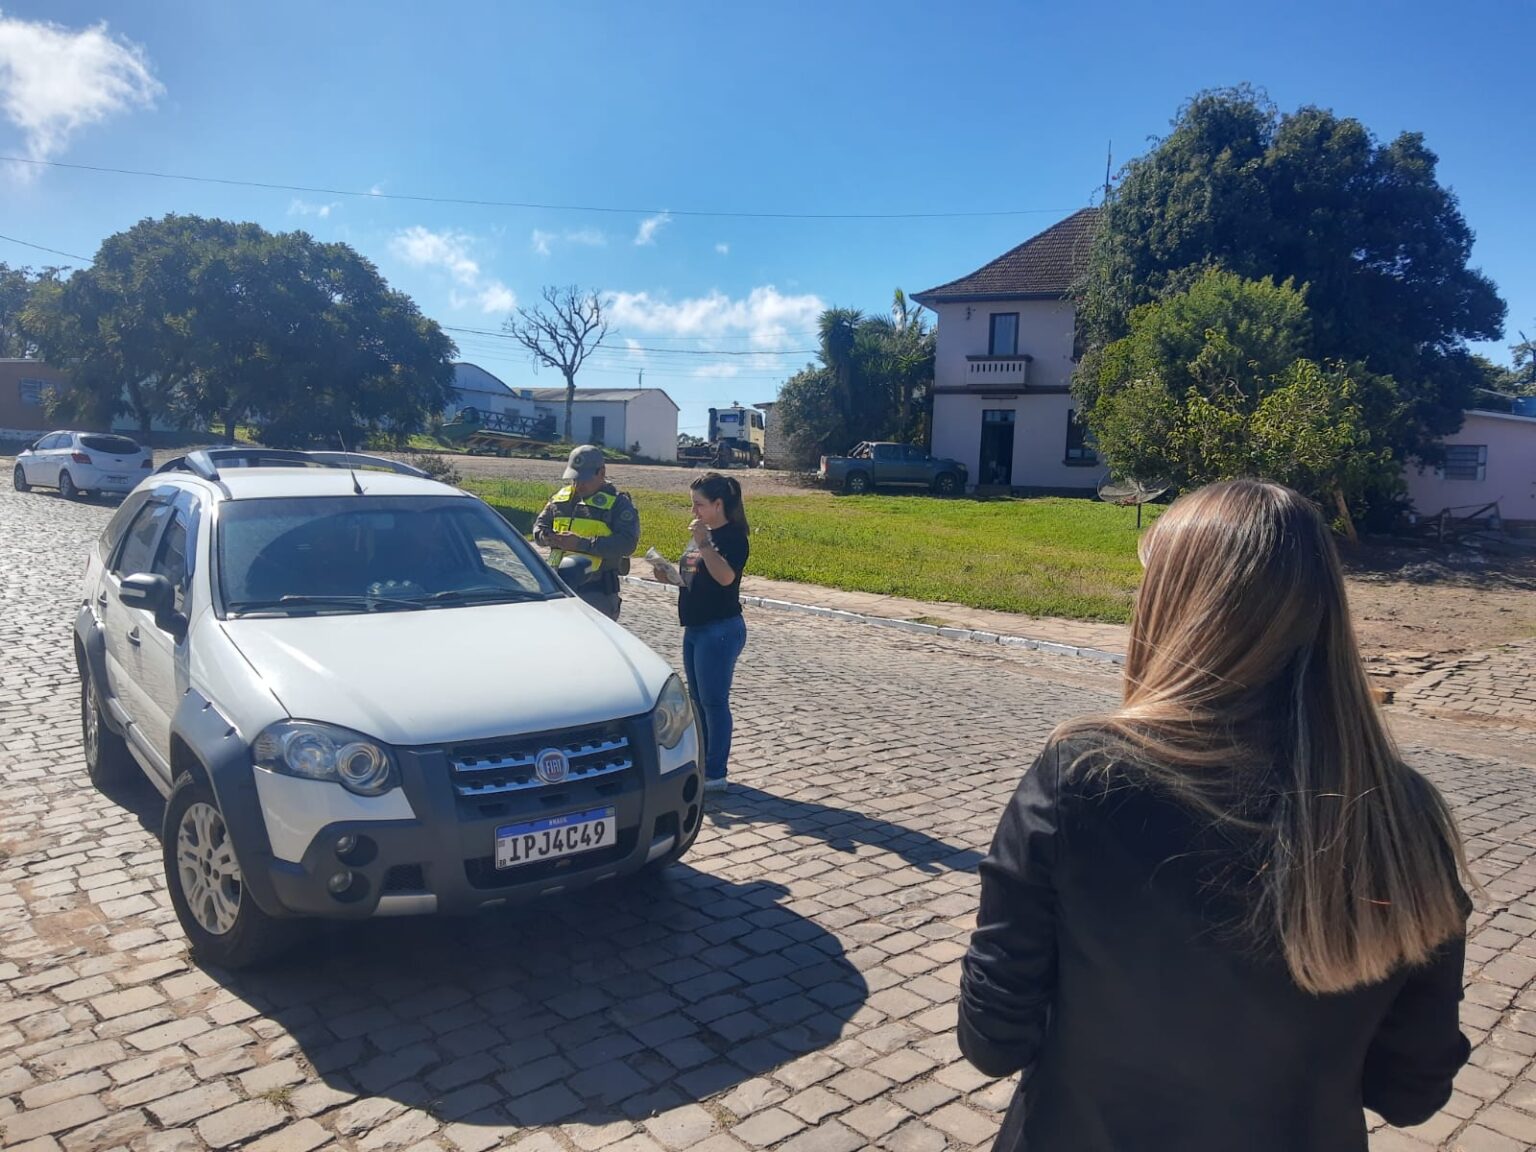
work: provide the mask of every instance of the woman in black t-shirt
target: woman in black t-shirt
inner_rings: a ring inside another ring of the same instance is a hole
[[[704,745],[706,792],[725,789],[733,725],[729,697],[735,666],[747,640],[740,600],[741,577],[749,557],[748,524],[742,504],[740,483],[712,471],[697,478],[691,485],[694,518],[690,525],[691,539],[680,565],[679,620],[684,629],[684,660],[687,685],[699,723]]]

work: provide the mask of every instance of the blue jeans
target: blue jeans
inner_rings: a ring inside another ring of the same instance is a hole
[[[706,624],[684,627],[683,650],[687,687],[698,720],[704,747],[706,779],[726,779],[733,727],[729,698],[736,663],[746,643],[746,627],[742,616]]]

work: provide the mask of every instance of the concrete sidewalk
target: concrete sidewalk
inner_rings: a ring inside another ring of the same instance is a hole
[[[1054,650],[1070,649],[1083,657],[1120,662],[1127,646],[1128,628],[1123,625],[1045,618],[877,594],[833,589],[815,585],[773,580],[746,575],[742,583],[743,601],[756,606],[860,618],[865,622],[896,627],[906,631],[931,632],[951,638],[964,638]],[[648,578],[634,575],[627,578],[631,584],[657,589],[665,587]]]

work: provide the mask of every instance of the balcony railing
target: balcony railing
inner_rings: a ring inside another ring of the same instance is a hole
[[[1027,355],[1009,356],[967,356],[966,381],[968,385],[983,387],[1017,385],[1022,386],[1028,384],[1028,367],[1032,358]]]

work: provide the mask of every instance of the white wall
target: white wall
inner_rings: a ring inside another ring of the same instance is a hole
[[[964,387],[968,381],[966,356],[987,356],[991,314],[1019,312],[1018,355],[1030,355],[1029,384],[1036,387],[1067,386],[1073,370],[1074,314],[1071,302],[1052,300],[1021,300],[937,305],[937,343],[935,369],[936,384],[941,387]]]
[[[983,411],[1012,409],[1015,413],[1012,482],[1013,487],[1093,490],[1104,469],[1099,465],[1069,465],[1065,463],[1067,414],[1076,404],[1069,393],[1033,393],[1021,391],[988,395],[943,393],[933,396],[932,449],[935,456],[951,457],[967,464],[973,485],[980,479],[980,452]],[[970,384],[967,356],[987,356],[992,313],[1019,313],[1018,354],[1031,356],[1027,379],[1030,388],[1067,388],[1073,372],[1074,314],[1071,302],[1056,300],[1018,300],[939,304],[935,310],[938,319],[935,382],[937,388],[965,388]]]
[[[604,419],[605,425],[602,440],[604,446],[627,452],[626,406],[623,401],[598,401],[584,400],[577,397],[572,408],[572,435],[576,444],[593,443],[592,421],[595,416]],[[562,399],[554,402],[540,402],[537,407],[540,414],[548,413],[554,416],[558,435],[564,435],[565,403]]]
[[[674,462],[677,457],[678,409],[661,390],[652,390],[631,398],[628,403],[626,438],[623,445],[614,445],[627,452],[638,441],[640,455],[659,461]]]
[[[1015,413],[1012,486],[1026,488],[1071,489],[1086,491],[1094,489],[1105,468],[1101,465],[1069,465],[1065,463],[1067,414],[1076,404],[1070,394],[1021,394],[1014,396],[977,396],[948,394],[934,397],[932,452],[937,457],[953,458],[966,464],[973,486],[980,478],[980,452],[983,411],[1012,409]]]
[[[1448,508],[1458,508],[1466,516],[1478,506],[1498,501],[1500,515],[1504,520],[1536,523],[1536,418],[1472,410],[1466,414],[1462,429],[1441,441],[1446,445],[1476,445],[1486,447],[1486,466],[1483,480],[1449,479],[1434,470],[1408,466],[1404,476],[1415,511],[1431,517]]]

